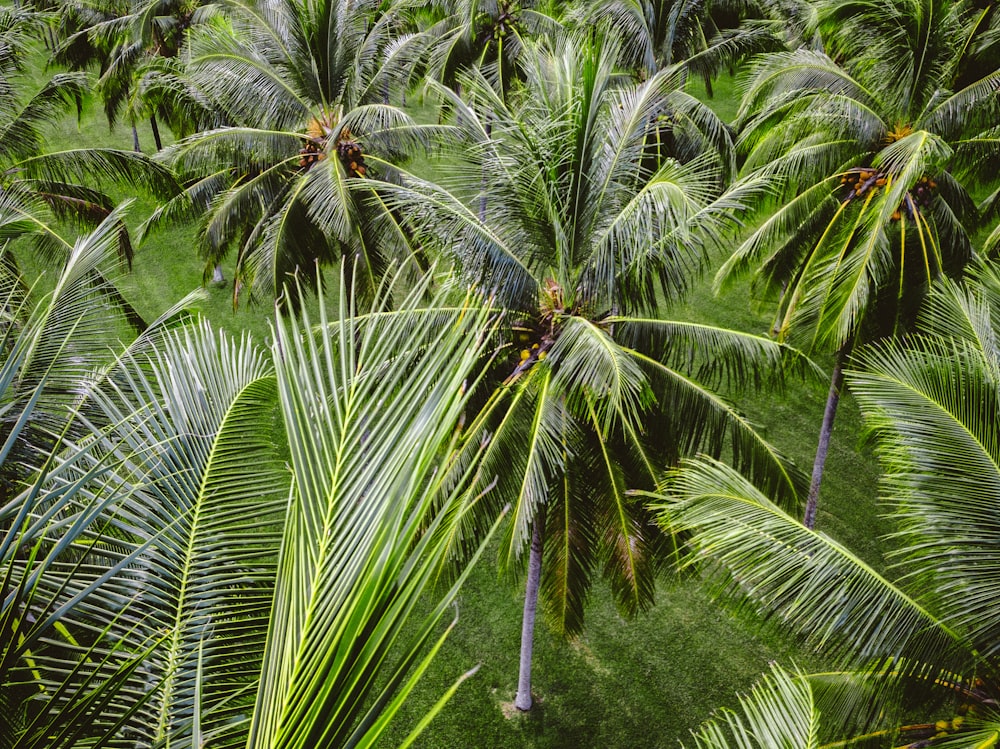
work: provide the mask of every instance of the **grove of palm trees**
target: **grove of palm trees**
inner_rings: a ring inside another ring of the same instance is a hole
[[[671,0],[19,0],[0,14],[0,749],[64,747],[760,747],[995,747],[1000,745],[1000,44],[1000,11],[988,0]]]

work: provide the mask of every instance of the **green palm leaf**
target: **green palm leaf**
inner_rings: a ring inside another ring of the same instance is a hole
[[[949,627],[944,619],[880,575],[843,546],[823,534],[808,529],[769,500],[745,478],[724,464],[706,459],[688,462],[674,475],[661,508],[664,527],[688,534],[692,565],[704,559],[704,569],[718,581],[722,589],[779,618],[786,625],[845,664],[862,667],[874,661],[906,657],[914,663],[963,664],[969,664],[969,644],[962,635]]]
[[[731,747],[768,749],[781,746],[790,749],[819,749],[820,712],[815,704],[809,683],[800,675],[795,677],[777,666],[772,666],[771,672],[760,679],[748,695],[740,696],[740,711],[727,711],[693,732],[691,746],[701,749],[724,749]]]
[[[465,384],[486,345],[489,310],[468,305],[443,326],[424,316],[416,320],[406,315],[373,318],[371,324],[352,316],[344,293],[339,323],[322,322],[314,335],[293,320],[280,321],[275,349],[279,388],[291,455],[295,485],[286,526],[262,674],[249,746],[368,746],[374,741],[429,662],[420,651],[435,638],[436,626],[457,592],[457,585],[436,596],[413,630],[406,626],[445,558],[453,524],[461,522],[467,482],[450,480],[448,448],[468,397]],[[426,281],[410,295],[406,310],[426,292]]]
[[[994,496],[983,488],[1000,481],[1000,436],[994,408],[998,375],[996,297],[979,288],[966,291],[954,285],[944,286],[927,312],[932,337],[915,339],[905,348],[889,345],[868,351],[858,362],[865,370],[852,376],[869,428],[877,435],[880,457],[887,470],[882,488],[900,520],[899,536],[903,541],[902,559],[950,624],[967,632],[984,658],[997,653],[996,634],[1000,625],[993,612],[998,591],[991,575],[986,573],[997,533],[989,506]],[[996,288],[996,272],[988,269],[982,276]],[[978,497],[975,506],[968,503],[971,496]]]

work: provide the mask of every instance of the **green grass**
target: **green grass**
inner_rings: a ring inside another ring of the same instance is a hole
[[[435,719],[417,744],[423,747],[531,747],[541,749],[588,747],[672,747],[716,707],[735,704],[736,690],[747,688],[772,658],[787,663],[793,658],[805,668],[813,662],[808,655],[791,647],[774,629],[714,605],[699,582],[666,577],[661,581],[657,605],[631,622],[620,618],[606,589],[599,585],[588,608],[586,631],[577,641],[567,642],[540,624],[536,630],[534,668],[537,705],[529,715],[514,714],[511,709],[517,672],[522,590],[498,579],[486,558],[460,596],[458,623],[448,643],[383,746],[392,747],[454,679],[477,663],[480,670],[462,686],[444,712]]]
[[[712,97],[707,96],[705,83],[701,77],[691,77],[687,84],[687,92],[705,102],[725,123],[732,123],[738,110],[740,97],[737,87],[738,76],[725,73],[712,81]]]
[[[487,556],[459,597],[459,624],[384,745],[400,738],[453,680],[476,664],[480,666],[417,744],[424,747],[673,747],[717,707],[735,704],[737,691],[746,690],[772,658],[809,667],[820,664],[807,652],[746,612],[737,614],[714,603],[698,581],[665,575],[659,586],[656,606],[631,622],[618,616],[606,587],[598,583],[593,594],[583,637],[572,643],[555,636],[541,622],[536,631],[534,682],[539,708],[528,716],[505,716],[505,705],[512,700],[517,674],[522,596],[522,585],[499,579]],[[872,531],[882,528],[875,502],[874,460],[859,447],[859,414],[850,397],[844,399],[834,435],[820,510],[819,527],[846,543],[878,567],[884,567],[883,552]],[[123,292],[148,320],[202,282],[203,265],[195,250],[193,228],[178,228],[154,234],[137,251],[133,270],[122,283]],[[808,468],[815,445],[828,384],[821,380],[791,383],[783,394],[752,395],[739,401],[778,447]],[[769,319],[750,310],[745,288],[715,298],[709,287],[710,271],[682,304],[675,305],[667,314],[767,334]],[[52,148],[93,145],[132,148],[128,126],[109,130],[103,114],[91,103],[79,127],[72,117],[53,124],[50,136]],[[267,338],[271,305],[232,307],[231,284],[223,288],[210,288],[200,311],[215,323],[232,331],[249,330],[259,342]],[[732,78],[721,76],[710,104],[728,122],[736,111]],[[139,199],[129,213],[131,223],[138,224],[154,206]],[[147,149],[152,144],[147,127],[140,127],[140,138]],[[701,81],[692,81],[691,90],[701,96]],[[233,267],[224,267],[231,282]]]

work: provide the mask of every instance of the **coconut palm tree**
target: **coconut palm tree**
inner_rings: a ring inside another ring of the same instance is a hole
[[[389,42],[401,29],[393,5],[364,0],[330,0],[306,4],[285,0],[279,3],[227,2],[219,5],[217,21],[192,30],[186,75],[191,85],[223,113],[230,125],[196,134],[163,151],[162,157],[188,186],[185,194],[155,213],[150,222],[199,218],[199,246],[209,271],[232,249],[237,253],[235,298],[247,287],[253,294],[277,295],[293,274],[307,279],[301,288],[312,288],[318,265],[344,257],[359,257],[357,283],[371,294],[390,258],[411,255],[409,240],[370,190],[348,188],[351,182],[365,183],[373,168],[384,178],[390,177],[391,162],[411,152],[433,127],[416,125],[405,112],[383,103],[383,85],[390,80],[383,66]]]
[[[1000,315],[1000,272],[995,266],[977,267],[967,287],[948,281],[938,282],[919,318],[918,333],[903,341],[887,340],[859,351],[848,378],[872,434],[884,473],[880,491],[894,526],[894,563],[887,575],[879,574],[842,545],[781,510],[747,479],[717,462],[697,461],[678,472],[663,510],[669,527],[689,533],[690,561],[721,581],[729,592],[774,617],[827,654],[842,671],[808,678],[801,692],[822,718],[821,739],[841,741],[866,735],[880,746],[944,747],[996,745],[1000,720],[1000,626],[994,568],[1000,534],[994,507],[1000,494],[1000,421],[997,416]],[[786,700],[768,713],[775,725],[799,708]],[[941,720],[913,718],[915,709]],[[698,746],[725,746],[715,741]]]
[[[599,571],[609,580],[623,612],[634,614],[652,600],[655,571],[668,544],[653,528],[643,504],[626,490],[652,486],[661,468],[694,449],[720,453],[730,439],[739,464],[770,480],[774,491],[790,499],[795,496],[796,475],[714,386],[723,383],[743,385],[798,359],[795,352],[761,338],[694,324],[662,320],[657,312],[662,299],[678,296],[701,260],[699,252],[723,226],[727,212],[716,199],[731,165],[728,132],[707,108],[683,92],[681,71],[665,70],[640,86],[629,85],[615,70],[618,49],[606,43],[567,41],[550,50],[539,44],[526,59],[525,90],[506,99],[497,84],[475,70],[464,79],[465,99],[442,88],[470,140],[463,153],[479,156],[475,168],[453,176],[450,190],[411,175],[400,185],[383,185],[386,201],[406,217],[417,238],[455,257],[467,282],[490,291],[511,322],[509,353],[493,370],[497,389],[467,429],[473,447],[488,435],[481,475],[498,483],[483,507],[493,512],[509,501],[513,507],[500,558],[507,569],[528,565],[520,678],[516,706],[530,709],[530,664],[536,602],[539,595],[558,630],[574,633],[582,627],[585,598]]]
[[[835,361],[806,510],[806,524],[813,525],[823,467],[841,387],[843,366],[854,344],[905,331],[930,282],[941,273],[957,274],[973,254],[969,236],[979,219],[970,191],[980,180],[993,178],[1000,160],[998,141],[988,135],[1000,111],[1000,75],[996,60],[973,81],[957,89],[969,55],[986,30],[966,4],[926,0],[903,0],[886,5],[861,2],[820,3],[817,21],[828,51],[800,50],[761,57],[750,68],[738,122],[741,132],[737,145],[745,157],[741,190],[757,182],[765,191],[754,229],[717,274],[721,284],[753,270],[755,292],[776,308],[774,329],[780,338],[790,337],[808,349],[835,352]]]
[[[370,313],[356,314],[349,291],[342,286],[340,318],[317,325],[279,318],[271,357],[245,339],[234,340],[202,323],[179,327],[138,352],[128,352],[89,394],[91,432],[53,458],[40,485],[6,505],[1,516],[11,522],[3,550],[39,547],[41,554],[4,556],[5,584],[31,591],[34,602],[4,599],[3,619],[31,635],[24,645],[9,648],[12,679],[0,685],[24,715],[12,732],[24,745],[77,746],[103,735],[130,745],[333,747],[369,745],[380,735],[451,630],[441,627],[464,575],[452,587],[434,588],[455,525],[469,506],[470,475],[456,480],[453,462],[456,427],[476,381],[478,365],[491,341],[492,311],[471,296],[453,306],[432,295],[430,310],[414,308],[428,293],[429,276],[403,301],[397,314],[382,314],[396,290],[386,283]],[[411,733],[411,741],[456,688],[457,682]],[[87,713],[60,709],[77,694]],[[27,671],[37,676],[24,687]]]
[[[548,11],[551,4],[529,0],[440,0],[431,5],[432,12],[438,17],[409,43],[419,51],[407,53],[423,63],[422,68],[429,77],[460,91],[460,74],[477,67],[506,94],[513,81],[521,79],[522,56],[532,48],[525,45],[525,39],[540,36],[558,36],[565,33],[561,23]]]
[[[712,96],[712,78],[726,67],[732,68],[737,62],[754,54],[784,49],[783,38],[789,30],[789,18],[785,13],[776,18],[761,15],[766,9],[744,2],[706,2],[702,0],[604,0],[575,6],[570,16],[579,24],[605,27],[621,41],[626,64],[647,76],[666,66],[683,62],[704,80],[708,96]]]
[[[97,66],[99,74],[96,91],[102,102],[110,127],[125,118],[131,126],[134,151],[141,150],[136,122],[147,117],[157,152],[163,147],[158,123],[165,121],[173,132],[180,135],[221,124],[221,114],[207,107],[204,98],[180,85],[178,57],[186,40],[187,29],[200,18],[199,8],[211,4],[187,0],[136,0],[126,3],[111,1],[97,3],[63,0],[60,6],[60,44],[53,57],[55,61],[74,70],[84,70]]]
[[[88,87],[86,77],[79,73],[57,73],[46,79],[37,91],[29,92],[18,76],[30,43],[43,24],[44,14],[21,8],[0,8],[0,185],[0,241],[28,235],[33,237],[40,252],[60,266],[72,244],[60,236],[56,228],[60,220],[69,222],[82,230],[92,230],[112,213],[115,202],[106,191],[115,187],[147,193],[163,199],[175,193],[178,186],[167,170],[140,155],[107,148],[50,150],[44,145],[44,127],[71,108],[79,110]],[[131,261],[132,249],[125,227],[121,222],[119,247],[125,260]],[[8,253],[6,262],[14,262]]]

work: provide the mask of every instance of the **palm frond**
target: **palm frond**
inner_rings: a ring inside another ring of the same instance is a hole
[[[769,20],[744,20],[737,28],[725,30],[710,39],[707,48],[685,57],[681,62],[694,74],[704,77],[718,75],[727,68],[731,69],[739,63],[762,53],[777,52],[786,49],[782,37],[787,28],[781,21]]]
[[[0,121],[0,156],[9,161],[14,161],[34,154],[41,150],[42,142],[40,127],[60,115],[69,107],[73,106],[79,111],[82,106],[82,99],[87,90],[87,80],[85,74],[71,73],[53,75],[20,111],[10,113],[4,112],[4,116]]]
[[[719,392],[719,385],[735,388],[758,386],[765,382],[778,385],[789,372],[806,372],[812,365],[797,351],[761,337],[705,326],[657,320],[622,318],[615,320],[616,334],[624,349],[644,370],[655,399],[657,418],[647,420],[648,442],[652,444],[664,465],[673,465],[682,457],[702,450],[718,457],[729,449],[736,465],[754,477],[787,507],[796,508],[806,486],[805,476],[767,440],[756,426]]]
[[[819,745],[820,712],[815,704],[810,686],[801,674],[794,675],[773,664],[771,670],[756,683],[748,695],[741,695],[739,712],[727,710],[692,733],[692,746],[698,749],[726,749],[731,746],[746,749],[766,749],[779,746],[789,749],[816,749]]]
[[[565,320],[558,338],[549,352],[548,359],[555,372],[552,384],[566,401],[568,407],[585,420],[596,420],[597,433],[606,438],[612,428],[638,428],[642,421],[644,411],[650,405],[652,395],[641,368],[618,346],[605,329],[585,319],[573,316]]]
[[[100,519],[105,533],[117,539],[105,550],[105,540],[96,537],[93,564],[98,570],[103,554],[131,556],[127,570],[114,577],[77,608],[70,622],[78,626],[129,599],[127,618],[102,636],[137,651],[151,641],[133,680],[121,690],[126,708],[129,691],[141,692],[143,682],[160,685],[123,729],[153,744],[190,735],[198,671],[209,681],[198,706],[202,726],[220,746],[243,742],[246,714],[259,668],[289,479],[277,453],[273,422],[277,403],[274,376],[264,355],[247,340],[233,341],[204,323],[164,335],[161,348],[144,347],[144,359],[130,358],[117,366],[109,379],[90,394],[91,438],[84,442],[84,456],[68,453],[60,481],[74,481],[106,463],[114,467],[80,491],[84,498],[119,497]]]
[[[706,459],[687,462],[675,473],[660,506],[664,528],[687,534],[691,554],[688,564],[698,564],[720,584],[718,590],[772,616],[842,664],[855,668],[890,659],[906,658],[915,663],[949,664],[954,672],[971,663],[970,643],[941,617],[876,572],[846,548],[825,535],[805,528],[800,521],[778,508],[745,478],[724,464]]]
[[[1000,479],[1000,435],[993,408],[1000,368],[995,341],[997,333],[996,311],[979,291],[964,291],[951,284],[941,286],[929,311],[941,316],[930,329],[937,335],[912,339],[906,347],[888,343],[865,352],[858,360],[863,370],[851,375],[852,388],[862,405],[868,427],[877,439],[880,460],[885,468],[883,491],[899,519],[900,559],[941,611],[942,620],[967,633],[984,657],[996,653],[995,636],[1000,623],[992,613],[997,590],[991,575],[984,574],[998,529],[992,526],[989,504],[995,497],[987,488]],[[975,506],[969,504],[968,496],[978,497]]]
[[[470,306],[446,325],[368,325],[354,317],[342,287],[340,321],[329,325],[324,318],[316,336],[292,320],[279,321],[275,357],[295,484],[279,565],[279,576],[249,746],[369,745],[385,728],[385,724],[429,662],[419,654],[433,639],[437,624],[457,592],[453,587],[430,603],[430,613],[404,636],[404,627],[447,552],[450,525],[460,521],[466,482],[448,485],[448,449],[468,395],[464,384],[481,354],[489,327],[488,313]],[[426,283],[409,296],[403,310],[413,306],[426,290]]]
[[[935,103],[932,109],[920,118],[919,125],[949,139],[964,135],[971,123],[991,124],[995,122],[998,112],[997,94],[1000,89],[1000,71],[995,71],[973,82],[966,87]]]
[[[170,198],[180,190],[174,175],[165,167],[142,154],[114,149],[88,148],[42,153],[18,161],[17,168],[28,178],[58,182],[90,184],[96,181],[101,191],[106,186],[114,185],[138,189],[151,196],[161,198]]]

